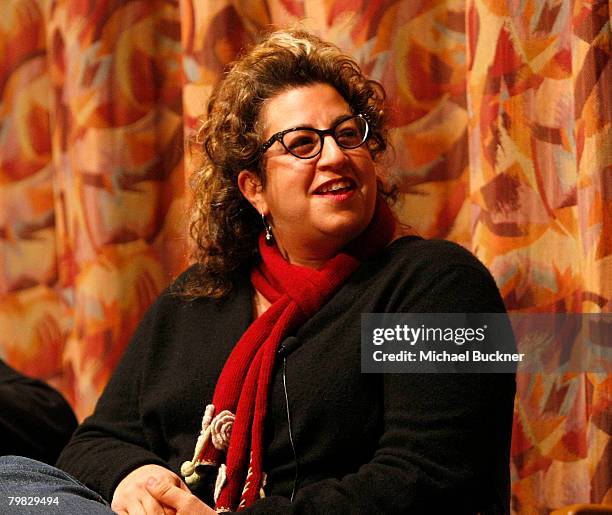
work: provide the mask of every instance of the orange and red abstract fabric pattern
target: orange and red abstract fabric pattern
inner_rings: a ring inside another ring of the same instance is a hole
[[[0,181],[1,210],[0,229],[0,319],[3,356],[17,368],[49,380],[66,394],[81,418],[89,412],[147,306],[185,262],[182,144],[183,140],[181,48],[177,5],[165,2],[56,2],[14,1],[0,22],[0,90],[1,94]]]
[[[612,311],[612,80],[610,8],[609,1],[519,0],[220,0],[213,2],[158,0],[8,0],[0,18],[0,356],[20,370],[45,379],[62,390],[82,418],[89,413],[147,306],[187,263],[187,192],[185,188],[191,164],[183,142],[195,133],[212,87],[241,49],[265,30],[300,23],[352,54],[387,89],[393,151],[384,167],[401,189],[400,217],[426,236],[452,239],[471,249],[491,269],[510,311],[606,313]],[[513,510],[518,513],[547,513],[549,509],[577,502],[612,502],[612,378],[599,374],[534,375],[519,375],[513,441]]]

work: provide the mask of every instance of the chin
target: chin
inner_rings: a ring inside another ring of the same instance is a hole
[[[363,220],[348,220],[339,222],[332,227],[329,227],[321,232],[342,242],[342,246],[347,244],[362,233],[368,225],[369,221]]]

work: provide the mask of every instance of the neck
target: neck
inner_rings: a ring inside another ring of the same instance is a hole
[[[342,249],[360,259],[365,255],[371,254],[371,249],[381,248],[397,238],[407,234],[395,221],[393,214],[383,199],[379,198],[374,216],[366,228],[360,232],[354,233],[346,232],[342,234],[319,234],[320,238],[305,238],[290,231],[285,231],[273,226],[273,232],[277,247],[284,258],[289,263],[317,270],[324,266],[327,262],[339,254]]]
[[[281,254],[289,263],[313,269],[320,269],[326,262],[334,257],[338,253],[342,246],[340,245],[329,245],[328,248],[319,248],[316,252],[312,250],[312,246],[304,245],[287,247],[281,240],[277,239],[275,240]]]

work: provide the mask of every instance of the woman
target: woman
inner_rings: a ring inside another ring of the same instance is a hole
[[[57,465],[109,500],[115,513],[210,513],[239,510],[248,513],[415,513],[451,511],[455,513],[505,513],[508,509],[508,458],[514,388],[512,375],[361,374],[360,361],[360,315],[371,312],[504,312],[504,305],[489,273],[474,257],[454,244],[401,235],[386,204],[393,197],[384,191],[384,178],[376,162],[386,147],[382,86],[365,78],[356,63],[332,46],[303,31],[276,32],[240,59],[213,92],[203,127],[204,165],[195,177],[196,215],[191,232],[197,244],[197,265],[189,269],[149,310],[92,415],[80,426]]]

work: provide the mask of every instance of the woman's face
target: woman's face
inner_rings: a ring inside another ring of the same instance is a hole
[[[266,175],[266,186],[262,189],[256,176],[249,172],[242,172],[239,182],[242,191],[260,213],[265,214],[271,224],[275,239],[289,261],[308,266],[315,266],[336,254],[338,250],[362,232],[369,223],[374,213],[377,190],[375,166],[366,144],[354,149],[341,149],[330,135],[326,135],[321,153],[312,159],[300,159],[287,152],[280,142],[276,141],[263,155],[263,165]],[[292,127],[310,127],[318,129],[328,129],[344,116],[354,114],[342,96],[331,85],[318,83],[287,90],[266,101],[260,115],[265,142],[276,133]]]

